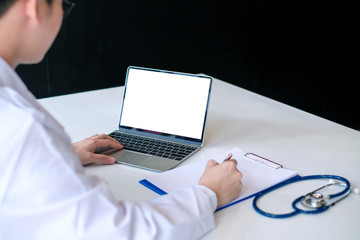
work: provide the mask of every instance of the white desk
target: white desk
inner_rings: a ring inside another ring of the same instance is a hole
[[[356,131],[299,110],[215,79],[208,118],[208,123],[205,136],[206,140],[202,150],[181,165],[186,165],[201,159],[207,158],[235,147],[249,152],[253,152],[283,164],[287,168],[298,171],[300,175],[321,174],[335,174],[348,178],[354,186],[360,187],[360,133]],[[216,229],[207,234],[203,239],[275,239],[350,239],[359,239],[360,209],[360,195],[351,194],[350,196],[326,212],[316,215],[300,215],[282,220],[266,218],[256,213],[252,207],[252,198],[216,213]],[[97,133],[109,133],[117,128],[123,91],[123,87],[107,89],[49,98],[39,100],[65,127],[72,139],[76,141]],[[137,201],[153,198],[159,196],[137,182],[153,172],[117,164],[110,166],[87,167],[86,171],[90,174],[98,175],[107,180],[110,187],[117,199],[129,199]],[[276,207],[281,206],[272,199],[266,203]],[[297,188],[295,196],[308,192],[297,192]],[[294,190],[288,189],[282,192],[294,192]]]

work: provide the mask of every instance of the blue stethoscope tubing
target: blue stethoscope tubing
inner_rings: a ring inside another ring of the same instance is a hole
[[[339,180],[345,183],[346,186],[343,191],[334,194],[328,195],[328,199],[336,198],[343,195],[347,193],[351,190],[350,182],[345,178],[340,176],[332,175],[311,175],[307,176],[297,176],[286,181],[275,185],[263,191],[256,195],[253,201],[253,206],[256,211],[262,215],[273,218],[287,218],[295,215],[299,213],[310,214],[315,214],[323,212],[329,208],[329,205],[324,206],[313,210],[307,211],[300,209],[296,206],[301,200],[304,196],[299,197],[292,202],[292,207],[294,210],[293,212],[282,214],[277,214],[269,213],[264,211],[259,208],[257,203],[260,198],[266,194],[277,189],[289,184],[293,183],[307,180],[322,179],[332,179]]]

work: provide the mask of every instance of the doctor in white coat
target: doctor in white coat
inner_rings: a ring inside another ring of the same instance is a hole
[[[241,188],[241,174],[236,168],[236,160],[231,160],[219,165],[211,159],[198,185],[179,190],[146,202],[116,201],[104,181],[96,177],[86,175],[82,165],[95,162],[109,164],[115,162],[111,157],[94,154],[95,149],[106,146],[122,149],[122,145],[106,135],[95,135],[73,145],[63,128],[35,99],[13,69],[21,63],[35,63],[41,61],[60,29],[64,12],[63,7],[70,2],[59,0],[0,0],[0,174],[0,240],[7,239],[139,239],[197,239],[215,227],[213,213],[217,206],[226,204],[238,196]]]

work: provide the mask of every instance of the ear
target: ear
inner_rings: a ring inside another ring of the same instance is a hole
[[[33,21],[35,21],[37,24],[40,20],[39,15],[39,0],[21,0],[24,4],[24,8],[26,16]]]

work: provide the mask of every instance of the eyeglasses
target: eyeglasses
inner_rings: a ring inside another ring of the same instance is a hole
[[[63,0],[62,2],[63,12],[63,18],[66,18],[70,13],[72,9],[75,5],[75,3],[71,1],[67,0]]]

